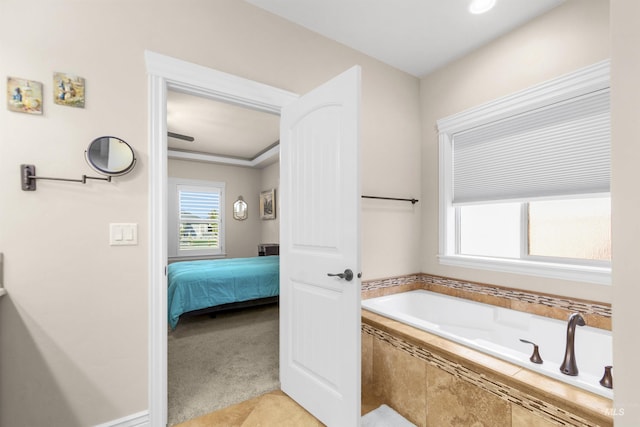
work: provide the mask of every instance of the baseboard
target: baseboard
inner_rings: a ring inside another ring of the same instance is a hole
[[[145,410],[119,419],[104,423],[94,426],[95,427],[149,427],[150,418],[149,417],[149,411]]]

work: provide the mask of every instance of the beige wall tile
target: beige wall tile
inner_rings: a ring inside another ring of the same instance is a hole
[[[512,427],[549,427],[556,426],[556,424],[541,417],[532,413],[529,411],[517,405],[513,404],[511,405],[512,417]]]
[[[373,339],[373,385],[376,395],[385,403],[413,423],[420,427],[426,426],[426,362],[417,359],[385,342]]]
[[[361,345],[362,349],[361,358],[361,389],[363,401],[368,395],[373,394],[373,338],[370,334],[362,333],[361,336]]]
[[[483,390],[436,367],[427,366],[427,400],[428,404],[427,419],[427,426],[469,426],[478,427],[511,426],[511,413],[510,404]]]

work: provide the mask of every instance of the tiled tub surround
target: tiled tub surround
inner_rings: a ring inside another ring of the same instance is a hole
[[[586,326],[575,329],[575,351],[579,369],[578,376],[563,375],[559,370],[565,351],[567,322],[523,312],[423,290],[415,290],[362,301],[362,308],[434,334],[509,362],[610,399],[614,397],[612,390],[601,386],[599,382],[604,372],[604,367],[612,364],[612,339],[609,331]],[[538,364],[529,361],[533,348],[531,344],[522,343],[521,338],[538,344],[544,363]]]
[[[386,403],[418,426],[458,425],[513,426],[548,426],[555,425],[608,426],[613,425],[611,400],[588,392],[435,335],[368,311],[362,310],[362,347],[363,401]],[[448,287],[451,282],[457,285],[464,282],[424,275],[414,275],[363,284],[363,298],[415,289],[423,289],[426,283],[432,286],[436,278],[445,281],[444,288],[452,293],[459,290],[456,286]],[[478,289],[485,290],[483,285],[467,284],[463,291],[467,295]],[[499,296],[488,294],[505,304],[504,288],[485,287],[491,290],[498,289]],[[561,317],[563,308],[553,305],[547,308]],[[605,308],[604,314],[592,314],[610,321],[610,308],[607,316],[606,306],[596,305]],[[531,308],[535,303],[527,303],[524,308]]]

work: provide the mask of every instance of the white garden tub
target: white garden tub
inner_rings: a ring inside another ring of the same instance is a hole
[[[612,364],[612,339],[609,331],[586,326],[576,328],[575,339],[575,352],[579,374],[575,376],[564,375],[558,369],[564,357],[566,338],[567,322],[422,290],[418,290],[363,300],[362,308],[426,331],[586,390],[611,399],[613,395],[612,390],[601,386],[599,382],[604,372],[604,367]],[[524,339],[538,344],[543,363],[535,364],[529,360],[533,349],[532,345],[523,343],[519,339]]]

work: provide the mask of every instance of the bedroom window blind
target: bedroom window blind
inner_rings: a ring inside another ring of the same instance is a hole
[[[179,212],[179,250],[184,251],[216,248],[220,248],[221,214],[221,199],[220,190],[215,188],[197,188],[186,186],[178,186]]]
[[[167,198],[168,206],[168,258],[190,258],[223,256],[225,245],[225,182],[220,182],[169,177]]]

